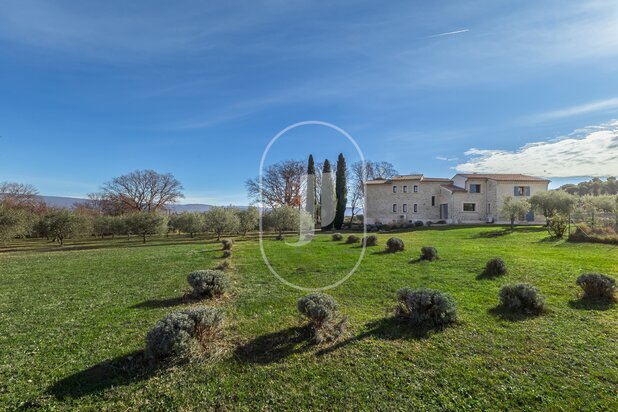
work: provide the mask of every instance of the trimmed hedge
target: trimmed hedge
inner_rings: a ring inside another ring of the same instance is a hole
[[[421,254],[420,259],[422,260],[433,261],[439,259],[437,249],[433,247],[427,246],[421,248]]]
[[[209,298],[221,295],[229,288],[229,281],[227,275],[223,272],[219,270],[198,270],[189,274],[187,280],[192,289],[192,293],[195,297],[202,298],[207,297]]]
[[[224,239],[221,241],[223,248],[223,250],[232,250],[233,246],[233,240],[229,239]]]
[[[615,301],[617,296],[615,296],[617,289],[616,280],[604,274],[590,273],[585,273],[578,277],[576,281],[576,285],[582,288],[585,298],[596,299],[605,299]]]
[[[507,274],[507,269],[506,264],[503,259],[497,258],[492,258],[487,262],[484,270],[482,274],[484,276],[490,277],[497,276],[501,276]]]
[[[447,325],[457,320],[456,305],[454,300],[451,295],[437,290],[426,288],[403,288],[397,291],[397,297],[398,305],[396,309],[396,316],[406,320],[415,325],[420,326],[433,328]]]
[[[388,238],[386,250],[391,253],[395,253],[398,252],[403,251],[405,247],[404,243],[401,239],[394,237],[393,237],[389,239]]]
[[[363,238],[362,243],[364,247],[377,246],[378,242],[378,239],[376,235],[369,235]]]
[[[360,238],[358,236],[354,235],[349,235],[346,241],[347,244],[351,244],[358,243],[360,242]]]
[[[540,314],[544,309],[544,299],[540,294],[537,288],[529,284],[513,284],[503,286],[499,293],[500,302],[502,308],[509,311],[519,312],[527,314]]]
[[[156,324],[148,333],[145,340],[145,357],[152,360],[159,360],[173,356],[182,357],[188,356],[195,350],[203,352],[209,343],[218,339],[224,316],[220,309],[208,307],[189,309],[170,313]]]

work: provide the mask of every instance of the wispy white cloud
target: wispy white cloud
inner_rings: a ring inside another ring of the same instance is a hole
[[[427,37],[427,38],[431,38],[447,36],[463,33],[467,32],[470,30],[468,29],[461,29],[463,30],[459,30],[448,32],[440,33],[428,36]]]
[[[453,157],[451,158],[443,156],[437,156],[435,157],[437,160],[446,161],[450,162],[460,160],[456,157]]]
[[[614,110],[618,109],[618,98],[611,98],[608,99],[592,102],[580,105],[573,106],[557,110],[541,113],[530,117],[529,120],[534,121],[545,121],[571,117],[590,113]]]
[[[464,153],[471,158],[465,163],[456,165],[454,169],[459,172],[500,173],[524,173],[537,176],[552,177],[569,177],[586,176],[599,177],[618,174],[618,119],[608,123],[579,130],[576,134],[548,141],[530,143],[514,151],[480,149],[472,148]]]

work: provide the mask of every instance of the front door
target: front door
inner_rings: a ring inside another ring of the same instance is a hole
[[[448,204],[441,204],[440,207],[440,219],[448,219]]]
[[[526,221],[529,222],[533,222],[535,219],[534,211],[532,210],[530,210],[526,215]]]

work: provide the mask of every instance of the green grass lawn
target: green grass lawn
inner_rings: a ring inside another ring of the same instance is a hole
[[[266,269],[256,239],[237,239],[234,254],[233,290],[228,297],[211,303],[226,308],[226,353],[214,363],[195,362],[157,370],[132,367],[148,331],[164,314],[188,305],[180,298],[187,289],[186,276],[192,270],[213,267],[221,261],[220,246],[211,239],[181,237],[153,238],[143,246],[138,239],[75,241],[60,249],[40,240],[17,242],[0,249],[0,407],[13,408],[122,410],[126,409],[315,410],[417,410],[472,409],[495,410],[618,410],[618,307],[580,303],[574,281],[584,271],[595,271],[618,277],[618,248],[607,245],[553,242],[541,228],[523,228],[499,237],[497,227],[444,228],[397,233],[406,243],[405,253],[381,254],[389,234],[378,234],[380,246],[369,248],[357,272],[346,282],[331,291],[350,321],[349,334],[338,342],[317,347],[307,344],[305,330],[300,327],[295,303],[304,293],[283,285]],[[273,240],[265,240],[265,250],[277,272],[293,283],[311,287],[329,284],[343,276],[358,258],[361,248],[321,236],[304,248],[292,248]],[[397,288],[425,286],[451,293],[458,304],[459,324],[423,337],[391,320]],[[546,297],[548,312],[540,317],[507,321],[493,313],[501,284],[524,281],[536,285]],[[505,259],[510,273],[499,279],[478,279],[485,262],[494,255]],[[436,246],[442,258],[435,262],[409,263],[425,245]]]

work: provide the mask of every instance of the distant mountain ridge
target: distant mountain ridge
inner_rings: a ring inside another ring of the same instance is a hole
[[[64,208],[69,209],[74,208],[76,203],[85,203],[89,202],[89,199],[71,197],[55,196],[38,196],[38,198],[45,202],[48,206],[58,208]],[[180,213],[183,212],[203,212],[208,210],[213,207],[213,205],[203,204],[175,204],[168,207],[171,211]],[[246,206],[237,206],[240,208],[246,208]]]

